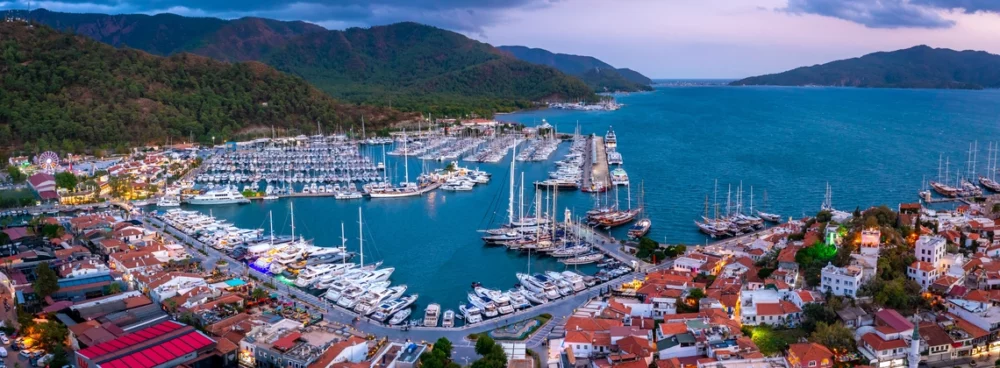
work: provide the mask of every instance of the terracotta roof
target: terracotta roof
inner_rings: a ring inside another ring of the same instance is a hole
[[[868,333],[862,336],[862,340],[873,349],[877,351],[883,351],[887,350],[907,347],[907,342],[902,339],[889,340],[889,341],[884,340],[875,333]]]
[[[918,261],[914,261],[910,266],[910,268],[926,272],[930,272],[934,271],[934,266],[927,262]]]
[[[795,343],[788,346],[789,354],[794,356],[800,361],[802,366],[807,366],[809,362],[816,361],[817,365],[822,365],[822,360],[831,360],[834,354],[825,346],[815,343]]]
[[[782,262],[793,263],[795,262],[795,257],[800,248],[801,247],[795,246],[788,246],[780,251],[777,258],[778,262]]]
[[[908,320],[893,309],[883,309],[875,313],[876,324],[889,326],[893,328],[898,332],[909,330],[913,328],[913,324]],[[878,323],[880,320],[882,323]]]
[[[603,331],[608,330],[612,327],[617,326],[621,326],[624,324],[619,320],[587,317],[571,316],[566,322],[565,331]]]
[[[781,300],[777,303],[756,303],[757,315],[764,316],[775,316],[784,315],[801,312],[802,310],[789,301]]]
[[[324,368],[331,364],[336,358],[339,355],[346,349],[359,344],[366,343],[366,340],[354,336],[350,338],[332,345],[324,351],[322,355],[314,362],[306,366],[309,368]]]
[[[639,357],[644,358],[651,356],[654,350],[650,342],[646,339],[634,336],[629,336],[616,341],[620,351],[635,355]]]
[[[965,331],[972,336],[973,339],[979,338],[987,336],[989,332],[980,328],[973,324],[962,318],[957,316],[953,316],[957,327]]]
[[[670,336],[687,332],[687,327],[685,323],[660,323],[659,328],[660,326],[660,333],[665,336]]]
[[[797,293],[802,301],[804,303],[808,303],[813,301],[812,293],[806,290],[798,290]]]
[[[926,342],[928,346],[939,346],[953,343],[954,341],[947,332],[936,323],[928,322],[920,323],[918,332],[922,339]]]

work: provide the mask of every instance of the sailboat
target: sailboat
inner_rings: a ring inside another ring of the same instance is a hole
[[[765,212],[766,211],[757,210],[756,213],[757,216],[766,221],[777,223],[781,220],[781,215]],[[767,192],[765,189],[764,193],[763,202],[764,202],[763,207],[767,210]]]
[[[414,196],[421,195],[422,193],[418,184],[409,182],[408,169],[408,152],[407,143],[408,139],[404,130],[403,140],[404,166],[405,179],[397,186],[393,186],[387,179],[380,185],[367,185],[368,195],[372,198],[393,198]]]
[[[643,204],[644,190],[644,184],[642,181],[640,184],[639,207],[639,211],[642,216],[628,231],[628,237],[631,239],[638,239],[648,234],[651,227],[651,219],[646,215]]]
[[[590,224],[597,226],[601,226],[607,229],[623,225],[635,220],[641,211],[641,208],[631,208],[630,186],[626,186],[628,193],[628,199],[629,207],[625,210],[621,210],[618,204],[618,188],[615,189],[615,204],[614,209],[606,212],[590,215]]]
[[[998,149],[997,142],[992,142],[988,148],[987,167],[988,176],[982,175],[978,175],[979,183],[991,191],[996,192],[1000,192],[1000,182],[996,182],[997,162],[997,153],[1000,149]]]

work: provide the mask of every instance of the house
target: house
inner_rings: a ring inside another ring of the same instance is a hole
[[[699,347],[694,334],[689,331],[686,322],[666,322],[660,324],[656,332],[656,345],[660,359],[693,357],[705,354]]]
[[[906,360],[910,347],[910,343],[907,339],[913,336],[914,326],[911,322],[894,310],[890,309],[884,309],[875,313],[874,324],[874,332],[864,333],[858,343],[858,350],[872,366],[894,368],[907,366]]]
[[[939,271],[932,263],[924,261],[916,261],[907,268],[907,278],[916,281],[921,286],[922,290],[927,290],[939,276]]]
[[[780,251],[777,258],[778,264],[779,269],[791,269],[798,270],[798,264],[795,260],[796,255],[801,248],[800,246],[788,246]]]
[[[923,322],[918,325],[917,330],[921,339],[926,347],[927,358],[925,359],[929,362],[934,362],[947,360],[951,360],[955,358],[955,354],[952,350],[952,345],[954,342],[949,333],[942,328],[939,324],[932,322]]]
[[[801,316],[802,309],[781,296],[778,291],[767,289],[750,291],[743,291],[739,317],[743,324],[753,326],[761,324],[793,326],[797,325]]]
[[[870,326],[875,322],[871,316],[861,308],[856,306],[847,306],[835,312],[846,327],[855,329],[864,326]]]
[[[928,263],[936,269],[941,270],[942,265],[941,261],[944,256],[946,249],[946,241],[943,237],[937,236],[921,236],[917,241],[915,247],[915,254],[918,261]]]
[[[831,262],[821,270],[821,281],[820,290],[826,291],[838,296],[845,296],[853,298],[857,297],[857,291],[862,282],[862,269],[856,266],[840,267],[833,266]]]
[[[816,343],[795,343],[789,345],[786,359],[790,368],[829,368],[833,366],[834,360],[834,354],[826,347]]]

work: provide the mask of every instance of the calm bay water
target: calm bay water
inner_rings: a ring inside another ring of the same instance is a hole
[[[672,243],[700,244],[706,241],[691,222],[702,214],[706,195],[712,196],[713,181],[719,179],[721,202],[728,185],[742,182],[746,191],[753,185],[757,207],[764,190],[768,191],[769,210],[789,217],[815,213],[822,202],[826,182],[833,186],[833,206],[846,210],[874,205],[914,201],[923,176],[936,177],[939,153],[951,158],[953,169],[964,169],[969,142],[979,139],[981,172],[985,169],[986,140],[1000,140],[1000,91],[874,90],[835,88],[669,87],[646,93],[618,97],[627,107],[615,112],[588,112],[541,110],[500,116],[500,120],[521,122],[531,126],[544,118],[563,132],[571,132],[578,122],[583,133],[603,134],[613,125],[634,190],[641,181],[645,182],[645,206],[654,223],[651,238]],[[515,273],[528,270],[527,255],[483,246],[477,230],[505,221],[509,159],[500,163],[478,165],[493,174],[493,181],[470,192],[435,192],[423,197],[379,200],[337,201],[332,198],[304,198],[246,205],[210,207],[214,214],[243,227],[268,228],[268,211],[273,211],[278,233],[289,234],[289,203],[294,200],[296,231],[321,245],[340,246],[340,223],[345,222],[349,249],[358,250],[357,210],[364,210],[366,262],[378,259],[397,269],[392,278],[395,284],[408,284],[411,293],[420,293],[419,307],[435,301],[447,309],[456,309],[474,280],[493,288],[507,289],[516,282]],[[523,171],[526,184],[544,178],[569,148],[565,143],[547,163],[518,163],[518,175]],[[580,215],[593,205],[596,197],[581,192],[560,192],[558,205]],[[550,259],[532,256],[531,271],[562,270],[566,267]],[[443,164],[410,159],[411,179],[425,164],[429,171]],[[389,167],[402,179],[403,166],[389,157]],[[534,195],[529,184],[525,190],[526,212]],[[367,152],[380,161],[381,150]],[[593,266],[579,269],[592,274]],[[625,191],[618,193],[624,206]],[[613,232],[623,237],[625,228]]]

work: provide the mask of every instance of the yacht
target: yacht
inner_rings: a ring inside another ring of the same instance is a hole
[[[385,321],[393,314],[408,307],[416,301],[418,294],[414,294],[412,295],[405,296],[385,302],[384,302],[377,307],[372,317],[374,319],[381,322]]]
[[[524,288],[534,292],[543,294],[547,300],[554,300],[559,298],[562,296],[557,287],[544,276],[539,274],[534,276],[526,274],[518,273],[517,276],[521,284]]]
[[[317,265],[308,266],[300,272],[295,282],[295,285],[301,288],[309,287],[318,282],[320,277],[334,271],[337,266],[332,264],[321,264]]]
[[[454,327],[454,323],[455,313],[453,310],[447,310],[443,313],[442,326],[442,327],[449,328]]]
[[[371,291],[386,292],[382,290],[385,289],[391,284],[387,281],[376,281],[378,282],[369,283],[355,284],[341,293],[341,297],[337,301],[337,305],[341,306],[348,309],[353,309],[357,306],[359,301]]]
[[[612,170],[610,174],[611,178],[611,183],[614,185],[625,185],[625,186],[629,185],[629,179],[627,174],[625,170],[619,167]]]
[[[518,290],[522,296],[523,296],[529,301],[535,304],[543,304],[549,301],[548,300],[544,292],[534,292],[530,290],[524,289],[523,287]]]
[[[483,297],[479,296],[474,293],[468,293],[467,296],[470,303],[482,309],[483,315],[487,318],[492,318],[498,316],[499,314],[496,303],[487,297]]]
[[[221,189],[215,189],[207,191],[206,193],[197,195],[188,199],[188,204],[195,205],[210,205],[233,204],[243,204],[248,203],[251,201],[245,197],[234,187],[229,186]]]
[[[381,288],[377,290],[371,290],[369,293],[362,297],[355,309],[355,311],[362,315],[368,315],[376,311],[376,307],[383,302],[387,300],[391,300],[399,297],[403,295],[407,289],[407,285],[400,285],[389,288]]]
[[[181,205],[180,201],[178,197],[168,196],[164,196],[159,199],[156,203],[157,207],[177,207]]]
[[[483,320],[481,313],[482,313],[481,308],[477,307],[470,303],[462,305],[458,308],[462,314],[467,325],[482,322]]]
[[[391,325],[397,325],[402,323],[411,315],[412,311],[410,308],[406,308],[399,311],[392,316],[388,323]]]
[[[423,323],[424,327],[435,327],[438,325],[440,310],[440,305],[435,303],[431,303],[426,307]]]

